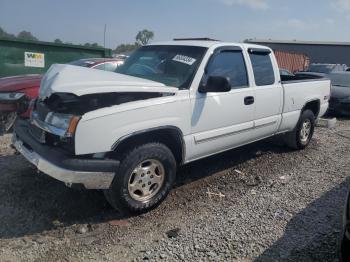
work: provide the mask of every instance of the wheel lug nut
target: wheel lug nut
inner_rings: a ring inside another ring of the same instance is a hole
[[[142,185],[143,189],[146,185],[144,184]]]
[[[140,183],[142,183],[142,180],[137,181]]]
[[[150,178],[153,178],[155,176],[151,175]]]
[[[141,177],[144,177],[145,174],[143,173],[142,172]]]
[[[148,182],[148,185],[151,185],[151,182]]]
[[[152,172],[148,171],[147,170],[147,174],[150,174]]]

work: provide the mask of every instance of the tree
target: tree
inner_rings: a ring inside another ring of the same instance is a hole
[[[0,27],[0,38],[4,38],[15,39],[16,37],[15,35],[7,33],[7,32]]]
[[[98,47],[102,48],[102,46],[101,46],[97,43],[96,42],[94,43],[90,44],[92,43],[87,43],[83,44],[83,46],[88,47],[94,47],[94,48]]]
[[[130,53],[136,49],[140,47],[141,46],[137,43],[133,43],[135,44],[121,44],[116,47],[117,48],[113,50],[113,53],[117,54],[121,54]]]
[[[149,41],[153,39],[154,37],[154,32],[150,31],[146,29],[143,30],[138,32],[138,34],[136,36],[136,42],[141,45],[147,45]]]
[[[58,38],[54,40],[54,43],[60,43],[58,44],[64,43],[59,39]]]
[[[25,31],[21,31],[17,36],[18,39],[28,40],[37,41],[39,40],[34,36],[30,33],[32,32]]]
[[[94,43],[90,45],[92,46],[90,47],[101,47],[101,46],[97,44],[99,43]]]
[[[136,42],[133,44],[121,44],[116,47],[113,51],[113,53],[117,54],[121,54],[130,53],[137,49],[138,48],[143,45],[146,45],[150,40],[154,38],[154,34],[153,32],[146,29],[143,30],[138,32],[138,33],[136,36]]]

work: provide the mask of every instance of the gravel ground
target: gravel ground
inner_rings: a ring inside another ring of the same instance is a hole
[[[317,128],[315,136],[309,147],[303,151],[292,151],[268,140],[234,150],[187,165],[179,170],[176,186],[162,205],[150,213],[135,217],[125,217],[113,211],[105,201],[102,193],[98,191],[76,191],[45,175],[37,173],[20,155],[16,155],[9,146],[10,136],[0,137],[0,261],[138,261],[144,260],[183,261],[336,261],[336,243],[341,227],[341,219],[345,196],[350,185],[348,177],[350,173],[350,120],[343,119],[338,122],[336,129]]]

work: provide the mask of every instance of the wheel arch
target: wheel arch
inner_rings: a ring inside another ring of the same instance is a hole
[[[172,152],[178,164],[182,164],[184,162],[185,158],[186,149],[182,131],[181,129],[175,126],[162,126],[160,127],[150,128],[134,132],[124,136],[118,139],[113,145],[111,149],[117,156],[119,156],[128,149],[138,145],[144,144],[150,142],[158,142],[163,144],[167,146]]]
[[[320,107],[321,103],[319,99],[313,99],[308,101],[307,101],[301,111],[300,116],[301,117],[302,112],[304,112],[306,110],[310,110],[314,113],[315,117],[316,120],[320,112]]]

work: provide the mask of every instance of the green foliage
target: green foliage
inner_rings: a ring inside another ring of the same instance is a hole
[[[154,37],[154,32],[150,31],[146,29],[143,30],[138,32],[138,34],[136,36],[136,42],[140,44],[141,45],[147,45],[149,41],[153,39]]]
[[[89,47],[97,47],[104,48],[101,46],[97,43],[91,43],[93,44],[89,43],[86,43],[82,46]]]
[[[34,41],[38,41],[38,39],[34,36],[30,33],[32,32],[24,31],[22,31],[16,36],[13,34],[8,33],[0,27],[0,38],[15,39],[30,40]]]
[[[136,49],[140,47],[140,45],[139,44],[135,42],[134,44],[122,44],[118,46],[117,46],[115,50],[113,50],[113,53],[120,54],[130,53]]]
[[[136,36],[136,42],[133,44],[121,44],[116,47],[117,48],[113,50],[113,53],[118,54],[127,54],[132,52],[143,45],[149,44],[147,43],[154,38],[154,32],[145,29],[143,30],[138,32],[138,33]]]
[[[25,31],[21,31],[17,36],[17,39],[29,40],[34,41],[38,41],[38,39],[34,36],[30,33],[32,32]]]
[[[145,29],[140,31],[139,31],[137,35],[136,36],[136,42],[132,44],[122,44],[116,47],[117,48],[113,50],[113,53],[120,54],[130,53],[132,52],[141,46],[144,45],[148,44],[150,40],[154,39],[154,32]],[[30,40],[35,41],[39,41],[36,37],[31,34],[33,33],[26,31],[22,31],[16,36],[12,34],[8,33],[0,27],[0,38],[17,39]],[[104,48],[97,43],[86,43],[80,45],[87,47],[92,47],[96,48],[97,47]],[[61,39],[57,38],[54,41],[54,43],[62,44],[63,42]],[[65,42],[65,44],[68,44],[73,45],[73,43],[69,42]]]
[[[18,39],[36,41],[40,41],[34,36],[33,36],[31,32],[25,31],[21,31],[17,36],[13,34],[8,33],[0,27],[0,38],[14,39]],[[84,44],[80,44],[83,46],[90,47],[94,47],[94,48],[98,47],[103,48],[97,43],[86,43]],[[62,44],[63,42],[61,39],[57,38],[52,42],[59,44]],[[69,42],[65,42],[65,44],[73,45],[73,43]]]
[[[16,38],[16,36],[12,34],[10,34],[5,31],[0,27],[0,38],[17,39]]]
[[[54,40],[54,43],[60,43],[58,44],[64,43],[59,39],[58,38]]]

